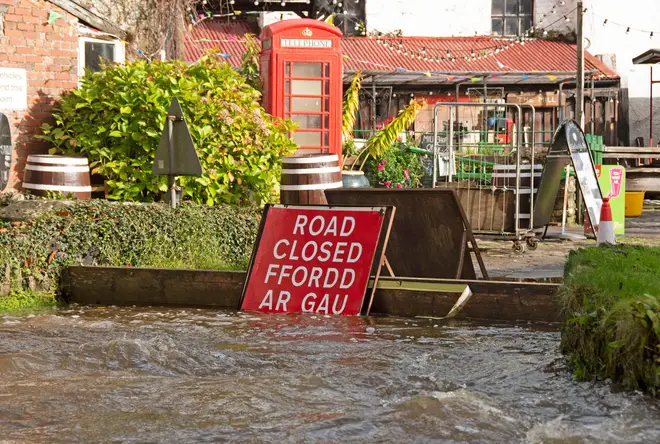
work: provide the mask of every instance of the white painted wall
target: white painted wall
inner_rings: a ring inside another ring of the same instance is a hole
[[[366,0],[366,19],[368,31],[392,32],[390,31],[401,30],[404,36],[463,36],[486,35],[490,34],[491,26],[491,0]]]

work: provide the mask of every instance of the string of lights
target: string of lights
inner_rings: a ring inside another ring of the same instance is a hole
[[[626,30],[625,33],[627,36],[632,31],[648,34],[650,39],[654,38],[654,34],[660,33],[660,31],[648,30],[636,28],[631,26],[619,23],[611,20],[592,11],[593,16],[603,20],[602,25],[603,27],[612,26],[616,26]]]

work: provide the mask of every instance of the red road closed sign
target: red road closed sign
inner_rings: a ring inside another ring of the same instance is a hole
[[[385,208],[352,208],[342,207],[284,206],[275,205],[266,208],[256,251],[253,258],[241,306],[241,310],[271,313],[313,313],[327,315],[359,315],[364,298],[385,214]]]

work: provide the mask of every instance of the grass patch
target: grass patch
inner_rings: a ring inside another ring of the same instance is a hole
[[[570,252],[565,268],[565,283],[560,295],[565,322],[562,331],[561,348],[575,367],[575,373],[578,378],[584,380],[608,378],[628,389],[640,389],[656,395],[660,389],[660,248],[656,247],[633,245],[617,245],[582,249]]]
[[[0,312],[14,312],[29,309],[52,307],[56,306],[58,303],[56,296],[54,292],[40,292],[29,290],[15,290],[8,296],[4,297],[0,297]]]

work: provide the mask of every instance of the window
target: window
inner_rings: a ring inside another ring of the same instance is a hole
[[[125,53],[124,44],[118,40],[100,40],[88,38],[79,38],[79,77],[84,76],[85,68],[95,72],[100,71],[101,59],[112,62],[123,63],[125,58]]]
[[[492,34],[498,36],[520,36],[526,33],[533,25],[533,0],[492,0],[492,10],[491,14],[492,22]]]
[[[285,116],[298,124],[298,128],[293,135],[294,140],[304,152],[329,152],[329,97],[330,93],[329,86],[329,64],[316,62],[285,62],[285,80],[284,84],[285,100]]]

